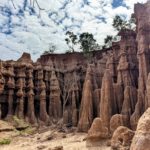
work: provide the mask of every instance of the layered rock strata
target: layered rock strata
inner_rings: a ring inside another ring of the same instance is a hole
[[[149,150],[150,146],[150,107],[149,107],[140,118],[138,122],[138,125],[134,136],[132,142],[130,150]]]
[[[2,61],[0,65],[0,117],[3,119],[8,119],[15,115],[19,118],[24,119],[32,124],[41,124],[49,125],[52,123],[56,123],[60,120],[67,126],[74,126],[78,127],[78,131],[89,131],[93,121],[96,117],[100,117],[104,127],[107,128],[112,134],[118,126],[123,125],[135,130],[137,125],[138,120],[143,113],[150,105],[150,94],[149,92],[150,86],[150,16],[150,2],[143,4],[136,4],[134,16],[135,16],[137,25],[136,32],[129,29],[122,29],[117,36],[121,37],[120,41],[113,43],[111,48],[99,51],[95,51],[91,52],[91,61],[81,53],[77,52],[73,53],[59,54],[53,54],[43,55],[35,62],[32,61],[30,55],[25,52],[20,59],[16,61]]]

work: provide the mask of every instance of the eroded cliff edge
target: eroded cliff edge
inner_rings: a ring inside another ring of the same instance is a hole
[[[36,63],[32,61],[29,54],[24,53],[18,61],[3,61],[0,68],[1,72],[0,93],[1,91],[0,100],[0,118],[8,120],[12,118],[15,114],[19,118],[23,119],[32,124],[40,124],[49,125],[53,123],[56,124],[61,120],[64,125],[78,127],[78,131],[88,131],[95,117],[100,117],[105,127],[111,132],[115,129],[114,128],[111,122],[113,122],[120,119],[123,125],[135,130],[137,125],[138,120],[143,113],[150,105],[150,95],[149,91],[150,85],[150,17],[149,13],[150,11],[150,1],[145,4],[135,4],[135,15],[137,23],[137,27],[136,32],[128,29],[121,30],[119,33],[121,40],[113,45],[110,49],[92,52],[92,56],[90,62],[82,53],[54,54],[44,55],[39,58]]]

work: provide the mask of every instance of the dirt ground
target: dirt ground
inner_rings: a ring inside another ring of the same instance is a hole
[[[56,147],[63,147],[63,150],[110,150],[110,147],[104,145],[97,147],[86,147],[86,141],[85,139],[87,134],[85,133],[79,133],[75,132],[71,133],[66,133],[55,131],[48,129],[46,131],[39,133],[35,133],[31,135],[27,134],[28,135],[21,135],[17,133],[13,132],[0,132],[0,138],[11,138],[11,143],[7,145],[0,145],[0,150],[62,150],[60,149],[56,149]]]

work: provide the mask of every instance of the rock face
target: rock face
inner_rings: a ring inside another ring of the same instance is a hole
[[[2,73],[3,69],[2,66],[3,68],[2,63],[1,61],[0,63],[0,95],[3,91],[4,89],[4,85],[5,81],[4,83],[4,78]]]
[[[119,114],[116,114],[112,116],[110,122],[110,132],[112,133],[120,126],[127,126],[127,122],[128,120],[127,116]]]
[[[150,1],[149,1],[145,4],[136,4],[134,9],[137,22],[137,37],[136,39],[138,43],[138,50],[137,54],[139,65],[139,73],[138,90],[138,94],[137,103],[135,107],[135,110],[132,116],[131,117],[131,125],[133,129],[136,129],[137,124],[138,120],[144,111],[149,107],[147,102],[146,91],[146,86],[148,74],[150,71],[150,61],[149,63],[150,57],[150,18],[150,14],[149,16],[150,8]]]
[[[78,130],[81,131],[88,131],[88,130],[90,127],[92,123],[93,119],[93,112],[92,97],[92,86],[90,80],[87,80],[84,84],[84,85],[83,89],[84,88],[82,96],[83,96],[82,99],[81,107],[80,118],[78,126]]]
[[[133,138],[130,150],[149,150],[150,148],[150,109],[149,107],[141,117],[138,122],[137,128],[135,134],[135,136]]]
[[[111,141],[111,148],[114,150],[118,150],[122,149],[129,150],[132,139],[134,135],[134,132],[126,127],[122,126],[121,126],[117,128],[113,134]]]
[[[29,65],[27,69],[27,80],[28,78],[27,83],[27,96],[28,102],[27,100],[28,104],[28,110],[27,114],[28,120],[31,124],[33,124],[37,122],[36,119],[35,115],[34,111],[35,113],[34,102],[34,95],[35,97],[34,90],[33,75],[33,65]]]
[[[54,71],[53,70],[51,75],[50,82],[50,96],[49,111],[49,116],[56,119],[56,120],[60,119],[62,115],[61,101],[60,97],[61,99],[61,93],[60,89],[59,82]]]
[[[100,110],[100,116],[102,120],[105,127],[109,128],[109,125],[111,117],[113,112],[112,113],[113,101],[114,101],[113,96],[113,83],[112,78],[108,69],[106,69],[102,82],[101,95]]]
[[[90,129],[88,130],[88,134],[86,140],[86,145],[89,146],[94,146],[92,145],[97,146],[101,144],[101,143],[100,141],[104,139],[107,139],[109,136],[108,128],[104,126],[103,122],[102,122],[101,118],[95,118]]]
[[[30,55],[26,53],[23,54],[21,58],[16,61],[1,61],[0,66],[0,118],[9,120],[15,115],[19,118],[27,121],[32,124],[40,124],[49,125],[52,123],[56,123],[60,120],[67,126],[74,126],[78,128],[78,131],[88,131],[89,129],[94,130],[91,126],[94,119],[100,117],[104,127],[113,133],[116,128],[122,125],[134,130],[136,129],[138,120],[144,112],[150,105],[150,25],[150,1],[144,4],[136,4],[134,14],[137,24],[136,32],[129,29],[123,29],[117,34],[122,38],[117,42],[113,42],[111,48],[106,49],[99,51],[92,51],[90,60],[81,53],[77,52],[73,53],[59,54],[51,54],[43,55],[35,62],[32,61]]]

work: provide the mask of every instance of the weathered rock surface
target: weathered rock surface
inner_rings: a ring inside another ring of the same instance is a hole
[[[148,77],[146,87],[146,101],[147,99],[146,104],[149,108],[150,106],[150,74],[149,72]]]
[[[133,138],[130,150],[149,150],[150,148],[150,108],[148,108],[140,118],[138,122],[137,128],[135,132],[135,134]]]
[[[49,116],[57,120],[61,118],[62,114],[61,97],[61,93],[60,89],[59,82],[54,71],[53,70],[51,75],[50,82],[50,96],[49,111]]]
[[[95,139],[108,138],[108,133],[109,135],[108,130],[108,128],[104,126],[103,121],[102,122],[101,118],[95,118],[92,124],[90,130],[89,128],[87,139],[92,139],[90,140],[94,139],[93,140]]]
[[[114,101],[113,97],[114,99],[113,94],[113,83],[112,78],[108,69],[105,72],[102,82],[101,95],[100,110],[100,118],[102,119],[104,126],[108,128],[109,130],[109,125],[111,117],[113,114],[112,115],[113,107],[113,101]]]
[[[7,122],[5,121],[0,120],[0,132],[7,131],[13,131],[15,129],[14,126],[13,126]]]
[[[113,135],[113,133],[119,126],[127,126],[128,124],[128,119],[126,115],[116,114],[112,116],[110,122],[110,131]]]
[[[119,127],[115,130],[111,139],[111,148],[114,150],[122,150],[120,149],[125,150],[129,150],[132,139],[134,135],[134,132],[126,127],[122,126]]]
[[[78,127],[78,131],[88,131],[95,117],[100,117],[105,127],[109,129],[107,130],[113,132],[118,126],[123,125],[136,130],[138,120],[145,111],[150,105],[150,57],[150,3],[149,1],[144,4],[136,4],[134,16],[135,16],[137,25],[136,32],[129,29],[122,29],[118,34],[121,38],[121,40],[117,42],[113,42],[111,48],[106,49],[99,51],[92,51],[90,61],[80,52],[61,54],[53,54],[43,55],[35,62],[32,61],[30,55],[26,53],[23,54],[21,58],[16,61],[10,60],[0,62],[0,119],[4,119],[11,120],[15,114],[20,119],[24,120],[32,124],[48,125],[57,123],[60,121],[68,127],[73,126]]]
[[[139,71],[138,90],[138,94],[137,103],[135,107],[135,110],[132,116],[131,117],[131,123],[133,127],[134,131],[136,128],[138,120],[140,117],[148,107],[147,102],[146,103],[147,99],[145,94],[146,92],[146,86],[148,74],[150,71],[150,61],[149,63],[150,57],[150,18],[150,14],[149,16],[150,8],[150,1],[146,1],[148,2],[145,4],[136,4],[134,10],[135,13],[134,14],[137,21],[137,35],[136,39],[138,43],[138,50],[137,54],[139,65]]]
[[[78,126],[78,130],[81,131],[88,131],[88,130],[90,127],[92,123],[93,119],[93,111],[92,96],[92,87],[91,82],[92,81],[88,80],[84,83],[84,87],[82,88],[84,88],[83,92],[82,97],[81,107],[80,118]]]
[[[3,68],[2,63],[0,60],[0,95],[3,91],[4,89],[4,85],[5,81],[4,83],[4,78],[2,73],[3,69],[2,66]]]
[[[126,86],[124,92],[124,100],[123,102],[121,114],[125,116],[126,116],[126,126],[129,127],[130,127],[130,117],[133,113],[134,112],[137,99],[137,91],[135,87],[130,86]]]
[[[103,121],[102,122],[101,118],[95,118],[92,124],[90,129],[88,130],[88,134],[86,140],[86,145],[87,147],[94,146],[100,146],[102,144],[101,141],[106,140],[109,136],[108,128],[104,126]]]

